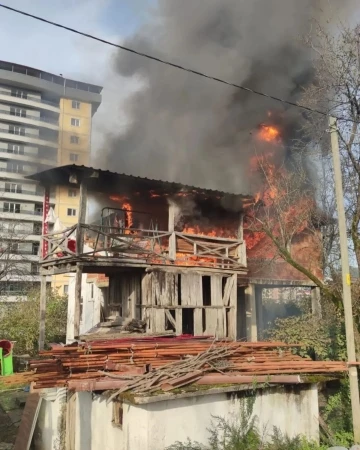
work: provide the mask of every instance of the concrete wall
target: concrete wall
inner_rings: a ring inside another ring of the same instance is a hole
[[[213,416],[222,417],[229,421],[237,421],[247,401],[244,393],[223,393],[164,401],[135,406],[123,404],[123,427],[113,425],[113,403],[108,403],[104,397],[87,392],[76,393],[76,407],[73,414],[75,436],[67,436],[75,442],[74,450],[146,450],[163,450],[177,441],[185,442],[189,438],[202,444],[206,444],[209,436],[208,428],[212,426]],[[319,440],[318,417],[318,394],[316,385],[281,388],[272,388],[262,391],[258,390],[253,406],[253,415],[257,417],[257,424],[262,435],[268,438],[276,427],[290,436],[301,434],[312,440]],[[48,440],[48,429],[54,429],[54,424],[58,423],[59,407],[59,399],[51,402],[47,401],[43,402],[37,427],[37,436],[44,436],[36,441],[35,450],[52,450]]]

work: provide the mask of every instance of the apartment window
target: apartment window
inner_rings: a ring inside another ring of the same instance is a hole
[[[75,162],[79,161],[78,160],[78,156],[80,156],[76,153],[70,153],[69,157],[70,161]]]
[[[68,197],[72,197],[73,198],[77,196],[77,191],[73,189],[69,189],[68,193]]]
[[[37,224],[34,224],[33,230],[33,234],[36,235],[41,235],[42,233],[42,224],[35,223]]]
[[[36,263],[31,263],[31,274],[35,275],[38,274],[39,274],[39,265]]]
[[[21,117],[26,117],[26,110],[22,108],[15,107],[11,107],[10,110],[10,115]]]
[[[68,295],[69,287],[68,285],[64,285],[63,288],[63,293],[64,295]]]
[[[9,127],[9,133],[12,134],[24,136],[25,134],[25,128],[17,126],[11,125]]]
[[[79,127],[80,125],[80,119],[75,118],[71,118],[71,125],[74,126]]]
[[[76,216],[76,209],[70,208],[68,208],[67,211],[67,216]]]
[[[72,102],[72,108],[75,109],[80,109],[80,103],[81,102],[74,100]]]
[[[16,144],[8,144],[7,154],[8,153],[16,154],[23,155],[24,155],[24,146]]]
[[[20,193],[22,192],[22,186],[20,184],[12,183],[5,183],[5,192]]]
[[[20,205],[21,204],[17,203],[4,202],[4,212],[20,213]]]
[[[27,93],[25,91],[17,89],[12,89],[11,92],[11,96],[22,98],[26,99],[27,97]]]
[[[18,253],[19,249],[19,244],[17,243],[10,243],[9,246],[9,251],[12,253]]]
[[[24,172],[24,168],[23,164],[18,163],[14,162],[8,162],[7,165],[7,170],[8,172],[17,173],[22,173]]]
[[[70,143],[73,144],[79,144],[79,137],[77,136],[72,135],[71,137],[70,135]]]
[[[32,246],[32,255],[37,255],[39,254],[39,250],[40,244],[38,243],[33,243]]]

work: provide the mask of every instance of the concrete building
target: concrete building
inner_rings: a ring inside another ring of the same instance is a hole
[[[253,404],[250,411],[263,440],[268,441],[275,427],[290,438],[300,435],[316,443],[319,439],[318,411],[318,390],[316,384],[299,384],[281,387],[239,386],[215,387],[204,391],[160,394],[147,397],[133,397],[131,401],[109,401],[108,392],[70,392],[63,388],[41,390],[38,410],[38,417],[35,421],[33,443],[35,450],[51,450],[57,448],[57,443],[65,443],[73,450],[96,450],[100,448],[108,450],[164,450],[178,441],[185,443],[188,438],[203,445],[207,444],[210,434],[209,429],[213,429],[214,417],[221,417],[233,425],[239,425],[241,415],[245,408],[250,409],[246,403],[252,400]]]
[[[43,204],[43,189],[35,182],[24,177],[51,167],[72,163],[88,164],[90,159],[91,133],[92,118],[100,104],[102,87],[69,79],[33,68],[0,60],[0,257],[1,269],[7,274],[0,279],[0,296],[15,296],[22,291],[25,283],[38,282],[38,262],[40,241],[44,211]],[[49,205],[65,227],[76,223],[79,197],[77,189],[66,189],[58,187],[50,192]],[[53,286],[59,288],[61,294],[67,292],[67,277],[53,277]]]

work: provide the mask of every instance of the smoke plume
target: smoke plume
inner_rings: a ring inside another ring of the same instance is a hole
[[[127,77],[134,77],[142,82],[142,88],[130,97],[125,106],[130,123],[123,133],[109,137],[105,145],[108,151],[108,168],[121,172],[235,192],[251,192],[253,175],[249,174],[249,158],[257,152],[264,151],[254,137],[259,124],[269,122],[268,111],[272,112],[282,130],[284,146],[278,149],[279,157],[283,158],[300,127],[302,113],[298,109],[209,80],[120,50],[113,63],[118,74]],[[352,1],[292,0],[196,0],[189,1],[159,0],[152,19],[135,35],[128,40],[124,45],[214,76],[296,102],[302,90],[312,79],[311,51],[302,44],[300,37],[310,30],[311,19],[325,20],[339,12],[331,8],[341,2],[341,14],[351,5]]]

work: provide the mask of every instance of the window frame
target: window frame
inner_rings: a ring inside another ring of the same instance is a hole
[[[20,213],[21,211],[21,205],[20,203],[8,202],[4,202],[3,204],[3,208],[4,212],[13,213]],[[6,204],[7,206],[7,207],[5,206]],[[15,207],[12,207],[13,206]]]
[[[76,100],[72,100],[72,109],[80,110],[81,104],[81,102]]]
[[[72,135],[70,137],[70,142],[71,144],[75,144],[78,145],[80,140],[79,137],[80,136]]]
[[[76,217],[77,213],[77,212],[76,208],[67,208],[67,216],[70,217]],[[74,212],[74,214],[71,213]],[[71,212],[70,214],[68,213]]]
[[[77,153],[70,153],[69,156],[69,160],[72,162],[78,162],[79,158],[79,154]]]
[[[78,127],[80,127],[80,119],[78,118],[73,118],[72,116],[71,121],[71,126]]]

